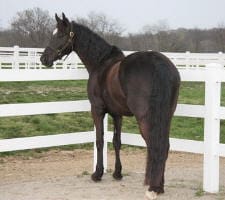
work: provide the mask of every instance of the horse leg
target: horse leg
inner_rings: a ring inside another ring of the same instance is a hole
[[[169,130],[167,126],[163,128],[160,124],[156,124],[152,123],[148,117],[146,117],[143,119],[138,121],[141,133],[146,143],[147,147],[147,160],[146,167],[145,184],[150,186],[149,187],[149,191],[152,192],[152,191],[158,194],[160,193],[164,193],[164,174],[166,161],[168,156],[169,144]]]
[[[96,137],[97,155],[97,161],[96,170],[92,175],[92,180],[96,182],[99,181],[100,181],[104,171],[103,160],[103,155],[104,137],[104,130],[103,121],[105,114],[105,113],[97,109],[92,107],[92,111],[91,109],[92,115],[96,129]]]
[[[113,116],[114,128],[113,144],[115,151],[115,158],[116,156],[115,165],[115,170],[113,174],[113,176],[116,180],[120,180],[122,179],[122,175],[121,173],[122,167],[120,159],[121,140],[121,133],[122,117],[120,116]]]

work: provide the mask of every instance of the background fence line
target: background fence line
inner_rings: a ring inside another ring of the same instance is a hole
[[[220,106],[221,86],[221,82],[225,82],[225,74],[223,58],[221,64],[206,64],[206,67],[188,68],[179,68],[182,81],[188,81],[205,82],[205,105],[198,105],[178,104],[175,114],[177,116],[197,117],[204,118],[204,141],[198,141],[182,139],[170,138],[171,150],[205,154],[204,155],[204,160],[203,189],[208,192],[214,193],[219,191],[219,156],[225,157],[225,144],[220,144],[220,120],[225,118],[225,107]],[[4,139],[0,140],[0,152],[27,149],[73,144],[95,142],[94,126],[93,129],[87,132],[71,133],[47,136],[39,136],[23,138]],[[90,103],[86,100],[80,101],[45,102],[35,103],[2,104],[0,104],[0,117],[44,114],[70,112],[83,112],[90,111]],[[73,80],[88,79],[88,74],[86,70],[81,68],[69,68],[70,70],[63,68],[59,70],[51,69],[41,69],[35,70],[28,68],[25,70],[11,70],[2,68],[0,71],[0,81],[29,81],[52,80]],[[128,133],[122,133],[122,143],[137,146],[145,146],[144,140],[142,139],[140,135]],[[105,169],[107,168],[107,143],[112,141],[113,132],[108,131],[107,118],[104,120],[105,134],[104,161]],[[96,162],[96,145],[94,151],[94,165]],[[186,59],[182,65],[186,66]],[[199,65],[204,66],[205,61]]]
[[[42,48],[21,48],[17,46],[12,47],[0,47],[0,69],[41,69],[45,68],[40,62],[40,57],[44,49]],[[217,63],[225,65],[225,54],[221,52],[215,53],[191,53],[188,51],[184,53],[161,52],[164,54],[179,68],[194,67],[192,68],[204,67],[210,63]],[[71,53],[65,61],[59,61],[55,62],[53,68],[56,69],[71,69],[84,68],[83,64],[79,58],[75,53]],[[124,55],[129,55],[135,51],[124,51]]]

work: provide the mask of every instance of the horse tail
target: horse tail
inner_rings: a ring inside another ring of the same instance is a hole
[[[149,119],[148,121],[149,129],[147,140],[148,154],[146,174],[148,178],[145,180],[150,181],[150,190],[156,191],[159,193],[164,192],[162,188],[159,190],[159,185],[164,186],[164,177],[165,163],[167,159],[170,145],[169,142],[169,135],[171,120],[176,107],[179,85],[179,74],[174,76],[168,68],[168,65],[161,64],[156,66],[152,81],[149,106],[149,111],[148,115]]]
[[[178,89],[173,83],[173,81],[171,81],[170,70],[169,72],[168,66],[161,64],[163,65],[158,65],[155,69],[155,70],[152,81],[152,85],[150,95],[150,101],[149,105],[150,117],[149,123],[151,131],[150,132],[150,142],[155,144],[149,146],[156,146],[159,151],[159,153],[161,152],[161,148],[164,149],[164,146],[168,145],[169,130],[170,128],[171,119],[175,110],[177,102],[177,97]],[[168,148],[169,150],[169,145]]]

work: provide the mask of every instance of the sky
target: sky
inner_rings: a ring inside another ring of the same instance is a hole
[[[0,27],[5,28],[9,27],[11,21],[18,11],[22,11],[26,9],[31,9],[35,7],[39,7],[44,10],[48,10],[52,17],[55,13],[61,14],[60,13],[64,12],[68,18],[75,18],[76,16],[85,17],[92,11],[105,14],[110,18],[116,20],[127,32],[134,33],[142,30],[143,26],[156,24],[160,21],[164,20],[168,23],[170,28],[174,29],[182,27],[185,28],[209,28],[216,27],[220,24],[225,24],[225,0],[137,0],[64,0],[0,0]]]

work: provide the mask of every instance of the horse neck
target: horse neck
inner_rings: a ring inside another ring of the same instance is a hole
[[[74,23],[73,28],[73,29],[75,33],[74,46],[74,50],[78,55],[83,63],[87,69],[90,74],[94,69],[102,67],[102,63],[104,59],[105,58],[109,55],[112,50],[113,47],[109,44],[102,38],[87,28],[81,25]]]

